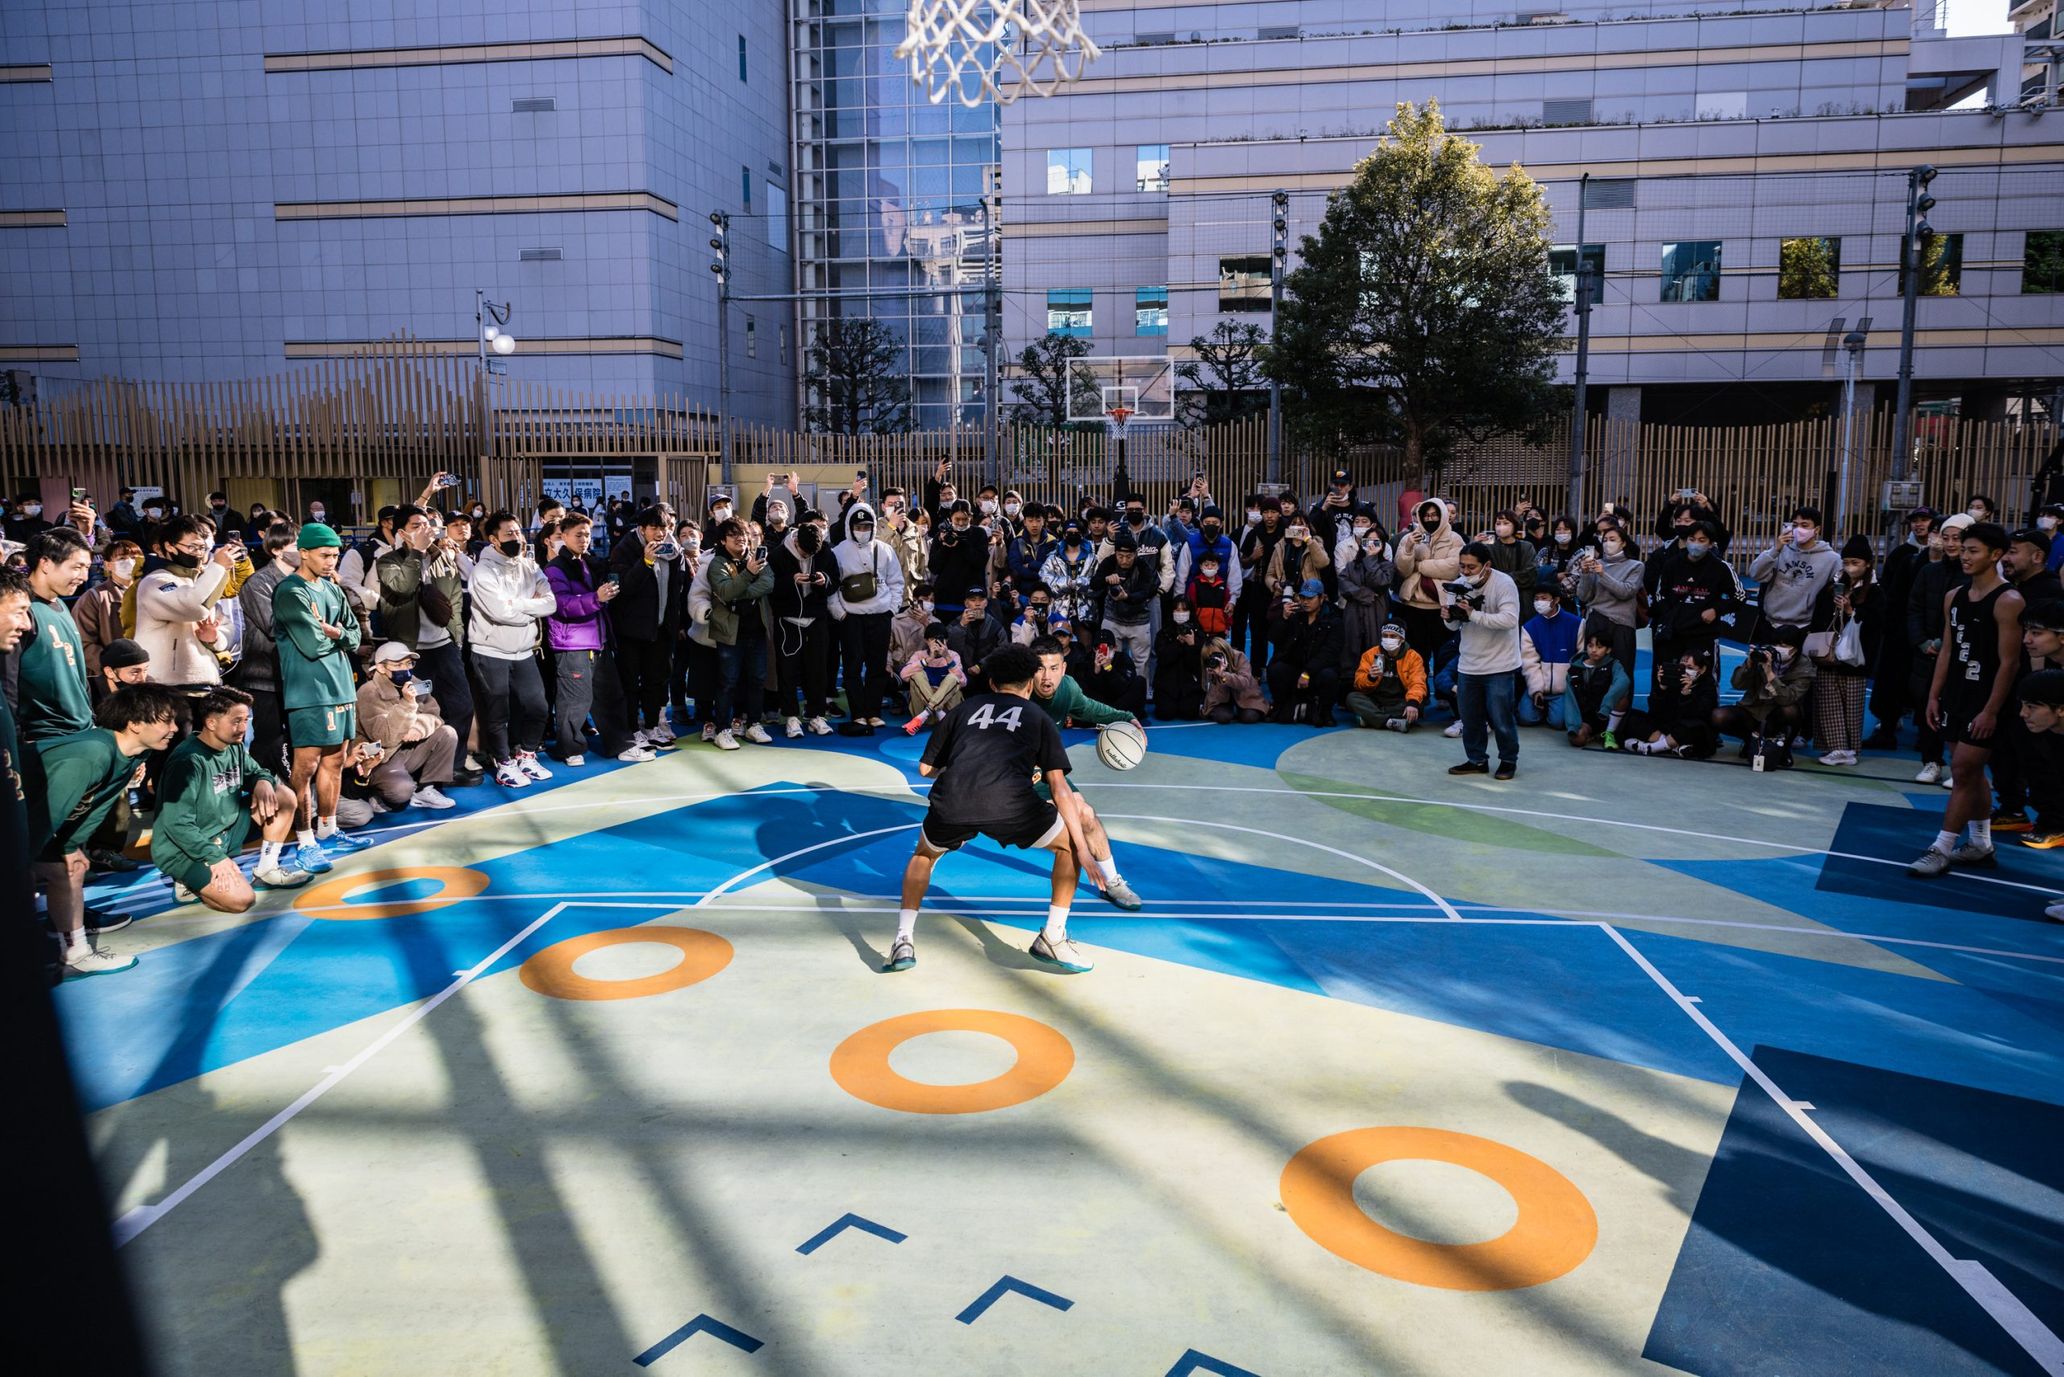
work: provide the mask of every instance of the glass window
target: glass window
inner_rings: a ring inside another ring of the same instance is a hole
[[[787,189],[772,181],[766,181],[765,186],[767,205],[767,230],[769,246],[780,252],[790,252]]]
[[[745,318],[745,353],[748,358],[757,358],[756,331],[756,322],[754,317],[748,313]]]
[[[1092,187],[1092,151],[1085,148],[1070,149],[1050,149],[1047,153],[1047,191],[1049,195],[1077,195],[1090,194]]]
[[[1143,192],[1156,192],[1165,193],[1168,189],[1169,146],[1165,144],[1136,146],[1136,190]]]
[[[1574,304],[1577,269],[1579,260],[1579,246],[1570,244],[1552,246],[1549,253],[1549,271],[1556,280],[1561,299]],[[1605,249],[1603,244],[1587,243],[1581,246],[1582,261],[1589,274],[1593,304],[1599,301],[1605,267]]]
[[[743,166],[741,170],[741,193],[742,203],[745,211],[750,212],[752,207],[751,192],[753,180],[753,172],[751,166]]]
[[[741,82],[747,82],[748,76],[747,38],[743,35],[739,35],[737,44],[738,78]]]
[[[1140,335],[1166,335],[1168,331],[1169,292],[1166,286],[1137,288],[1135,295],[1135,334]]]
[[[1092,292],[1088,289],[1059,289],[1047,291],[1047,329],[1049,333],[1086,338],[1090,336],[1092,325]]]
[[[2029,231],[2025,239],[2022,289],[2023,294],[2064,293],[2064,230]]]
[[[1269,312],[1272,280],[1271,258],[1265,255],[1221,258],[1219,262],[1219,296],[1218,307],[1221,312]]]
[[[1663,244],[1661,259],[1661,285],[1660,300],[1664,302],[1702,302],[1719,300],[1722,241],[1683,241]]]
[[[777,327],[778,357],[780,363],[784,365],[788,364],[788,326],[780,323]]]
[[[1780,247],[1778,294],[1779,299],[1833,299],[1839,295],[1840,239],[1831,237],[1783,238]]]
[[[1918,295],[1925,296],[1956,296],[1960,294],[1963,241],[1963,233],[1933,234],[1922,243],[1920,255],[1922,264]],[[1905,289],[1904,263],[1908,255],[1902,252],[1902,267],[1897,280],[1897,288],[1902,297]]]

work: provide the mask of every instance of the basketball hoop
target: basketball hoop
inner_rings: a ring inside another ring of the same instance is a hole
[[[1111,420],[1122,433],[1127,421],[1134,412],[1133,408],[1119,406],[1108,409],[1107,413]]]
[[[906,33],[894,56],[908,62],[913,81],[925,88],[931,103],[940,104],[950,92],[969,109],[990,101],[1008,105],[1024,94],[1051,96],[1062,83],[1078,78],[1086,64],[1101,54],[1080,27],[1079,0],[910,0]]]

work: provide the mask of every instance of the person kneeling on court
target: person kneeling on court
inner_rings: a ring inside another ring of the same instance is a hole
[[[1029,702],[1041,662],[1028,647],[1006,646],[991,653],[982,666],[990,689],[967,699],[933,730],[919,765],[919,774],[935,780],[919,839],[904,876],[898,928],[884,972],[901,972],[916,965],[913,929],[937,859],[980,834],[1004,846],[1053,851],[1050,903],[1045,924],[1028,951],[1035,960],[1066,973],[1084,973],[1093,968],[1066,935],[1066,924],[1079,873],[1078,859],[1087,855],[1073,789],[1066,783],[1070,764],[1053,718]],[[1052,802],[1035,793],[1035,777],[1051,790]]]
[[[193,709],[194,732],[171,750],[161,777],[158,809],[151,832],[152,861],[172,882],[181,902],[199,901],[220,912],[244,913],[257,901],[252,882],[247,881],[236,860],[254,822],[264,838],[253,881],[266,888],[293,888],[309,882],[311,875],[284,862],[284,849],[294,830],[294,799],[288,788],[258,763],[245,746],[252,696],[235,688],[216,687],[197,700]]]
[[[1032,701],[1041,707],[1058,727],[1074,726],[1098,728],[1126,721],[1145,730],[1136,713],[1088,696],[1071,676],[1064,646],[1054,637],[1036,638],[1029,648],[1038,658],[1038,672],[1032,687]],[[1123,879],[1116,864],[1109,836],[1089,803],[1078,793],[1072,793],[1088,854],[1095,862],[1104,898],[1120,909],[1135,912],[1143,906],[1140,897]],[[1043,799],[1051,798],[1044,783],[1035,785],[1035,792]]]
[[[376,650],[372,674],[356,693],[358,728],[364,738],[378,743],[385,753],[367,781],[371,794],[391,812],[413,805],[439,811],[456,805],[437,786],[451,782],[459,742],[454,728],[442,721],[439,709],[425,682],[413,676],[418,656],[401,642],[389,641]]]
[[[1406,732],[1421,719],[1427,696],[1427,677],[1423,659],[1408,645],[1402,624],[1392,623],[1382,627],[1378,642],[1363,654],[1355,672],[1352,689],[1344,702],[1360,726]]]

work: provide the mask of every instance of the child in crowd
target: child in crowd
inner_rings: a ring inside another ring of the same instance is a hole
[[[1608,723],[1625,708],[1631,692],[1631,680],[1615,653],[1615,627],[1604,622],[1596,622],[1586,627],[1583,657],[1571,664],[1562,701],[1563,721],[1572,724],[1567,735],[1572,746],[1584,748],[1597,738],[1606,750],[1617,750],[1617,738]]]

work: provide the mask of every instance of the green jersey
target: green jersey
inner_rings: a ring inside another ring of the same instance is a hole
[[[1071,721],[1078,726],[1101,726],[1132,720],[1132,714],[1089,698],[1071,676],[1063,675],[1052,698],[1041,698],[1034,692],[1033,700],[1053,718],[1057,726],[1067,726]]]
[[[247,809],[246,796],[253,782],[274,780],[239,740],[216,752],[194,734],[177,744],[168,757],[158,785],[159,805],[152,832],[152,856],[162,870],[171,871],[168,860],[182,859],[210,866],[229,855],[225,838],[243,839]],[[160,857],[165,852],[176,853],[176,857]]]
[[[39,754],[44,787],[29,798],[31,845],[36,852],[50,857],[81,850],[123,793],[140,757],[125,756],[114,733],[98,727],[42,742]]]
[[[22,873],[30,858],[28,827],[28,801],[34,769],[34,760],[24,756],[17,737],[15,718],[4,696],[0,694],[0,866],[9,867],[11,873]]]
[[[20,732],[32,743],[84,731],[94,726],[82,638],[69,610],[61,603],[32,597],[29,604],[34,630],[23,640],[19,653]]]
[[[273,592],[274,630],[280,674],[282,708],[290,711],[299,708],[335,706],[355,703],[352,653],[360,644],[358,622],[339,586],[328,580],[311,581],[296,573],[281,579]],[[317,628],[322,621],[341,628],[344,634],[333,641]]]

